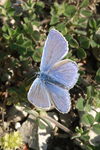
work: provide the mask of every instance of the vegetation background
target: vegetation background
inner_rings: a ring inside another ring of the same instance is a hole
[[[100,139],[98,144],[93,144],[90,140],[91,138],[89,134],[90,130],[92,130],[98,138],[100,134],[100,66],[100,13],[99,9],[100,2],[92,0],[91,1],[87,0],[65,0],[61,1],[45,0],[46,1],[33,0],[13,1],[7,0],[4,4],[0,6],[0,80],[0,99],[1,119],[0,126],[4,131],[4,135],[0,137],[1,144],[1,148],[6,149],[11,149],[22,148],[22,139],[20,134],[15,131],[14,125],[12,131],[10,132],[11,127],[9,124],[9,131],[5,131],[4,123],[7,117],[7,109],[12,107],[12,105],[24,107],[24,110],[30,114],[34,115],[36,118],[36,122],[40,128],[44,129],[45,127],[41,119],[49,125],[50,125],[50,119],[44,111],[38,110],[28,102],[27,97],[27,93],[31,84],[35,80],[34,73],[39,70],[40,63],[44,45],[48,34],[51,29],[54,28],[60,31],[65,37],[69,44],[69,51],[66,58],[76,61],[78,63],[80,76],[79,80],[76,86],[70,91],[72,104],[71,111],[69,112],[70,116],[70,124],[69,129],[64,126],[62,127],[59,123],[52,120],[55,124],[61,128],[56,132],[63,133],[68,131],[69,135],[73,140],[69,138],[61,139],[53,137],[48,143],[48,149],[57,150],[74,149],[74,141],[80,141],[79,147],[82,149],[96,150],[100,150]],[[53,108],[49,111],[55,111],[59,117],[59,113]],[[96,113],[94,117],[94,113],[90,113],[93,109]],[[16,142],[16,136],[20,140]],[[13,137],[13,143],[15,144],[10,143]],[[24,101],[26,105],[22,106]]]

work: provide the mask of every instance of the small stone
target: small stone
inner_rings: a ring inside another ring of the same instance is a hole
[[[52,129],[50,126],[46,126],[46,129],[40,129],[39,127],[38,131],[39,145],[39,150],[47,150],[47,141],[48,139],[51,135],[53,130],[56,126],[54,123],[50,122],[52,126]],[[58,121],[58,117],[56,113],[54,112],[49,112],[48,115],[49,116],[57,121]]]
[[[15,129],[17,129],[21,127],[21,124],[18,122],[16,122],[15,125]]]
[[[21,121],[26,118],[24,117],[27,117],[28,113],[22,110],[25,108],[21,106],[12,106],[8,109],[7,116],[7,122],[15,122]]]
[[[7,0],[0,0],[0,5],[2,5],[3,6]]]
[[[38,143],[38,136],[37,132],[38,130],[38,126],[35,120],[37,119],[32,115],[29,115],[27,120],[22,124],[21,128],[18,129],[18,130],[22,135],[23,141],[24,143],[28,143],[29,147],[34,149],[39,150]]]

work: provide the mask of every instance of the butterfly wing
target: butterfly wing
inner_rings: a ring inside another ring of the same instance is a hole
[[[66,55],[68,51],[68,43],[61,33],[56,30],[52,29],[54,30],[51,30],[48,36],[45,44],[42,58],[41,62],[41,66],[40,68],[41,72],[48,71],[52,66]]]
[[[28,93],[28,100],[37,107],[46,109],[50,108],[51,105],[47,91],[45,87],[45,85],[43,81],[42,82],[40,78],[36,78],[32,85],[31,85],[30,89]]]
[[[47,83],[46,84],[46,88],[50,97],[50,99],[53,104],[58,111],[62,113],[68,113],[68,112],[70,109],[71,105],[69,92],[67,90],[60,87],[59,86]]]
[[[50,72],[48,72],[50,76],[52,76],[55,80],[60,82],[62,84],[68,88],[66,89],[69,89],[73,87],[77,81],[79,76],[78,71],[78,67],[76,63],[70,60],[66,59],[61,61],[60,61],[53,66],[49,71]]]

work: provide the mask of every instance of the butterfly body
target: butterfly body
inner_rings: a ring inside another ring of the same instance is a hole
[[[67,87],[58,81],[57,81],[52,77],[49,75],[45,73],[40,73],[40,76],[39,77],[43,82],[56,85],[61,87],[62,88],[68,89],[67,88]]]
[[[40,73],[38,77],[34,80],[33,84],[32,84],[28,93],[28,100],[37,107],[43,109],[48,109],[51,107],[51,103],[53,104],[58,111],[62,113],[66,113],[70,110],[71,104],[69,90],[74,86],[77,81],[79,76],[78,71],[78,67],[76,63],[74,61],[67,59],[62,60],[68,52],[68,43],[61,33],[58,31],[54,29],[52,30],[51,30],[48,36],[45,44],[41,62],[40,71]]]

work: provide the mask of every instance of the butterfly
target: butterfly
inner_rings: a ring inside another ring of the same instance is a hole
[[[62,34],[58,31],[54,29],[52,29],[48,35],[44,48],[42,57],[39,76],[35,79],[30,88],[28,94],[28,99],[32,104],[41,109],[49,109],[51,106],[52,103],[58,111],[64,114],[65,113],[69,112],[70,108],[71,108],[71,104],[69,90],[75,85],[77,81],[79,76],[78,72],[78,68],[77,64],[73,61],[69,59],[60,60],[63,59],[65,57],[68,52],[68,43]]]

